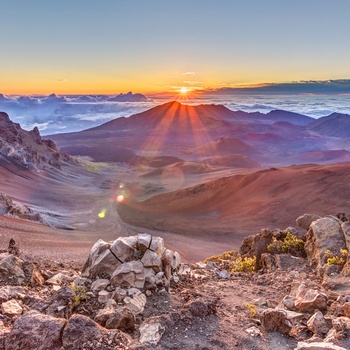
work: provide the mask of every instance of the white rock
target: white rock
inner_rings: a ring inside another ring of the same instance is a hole
[[[140,252],[144,252],[149,248],[152,238],[152,236],[146,233],[140,233],[139,235],[138,233],[137,240],[138,241],[137,246],[138,250],[142,251]]]
[[[101,303],[106,303],[111,299],[112,293],[108,292],[104,290],[98,293],[98,302]]]
[[[155,252],[156,252],[159,257],[162,257],[163,254],[165,249],[164,244],[164,239],[160,237],[152,237],[152,240],[149,249]]]
[[[146,295],[142,293],[138,294],[134,294],[132,298],[130,297],[125,297],[123,302],[126,307],[135,314],[139,314],[143,312],[147,301]]]
[[[313,343],[298,342],[297,347],[293,350],[346,350],[348,349],[332,344],[334,343],[326,342],[311,342]]]
[[[22,314],[23,310],[19,303],[14,299],[9,300],[9,301],[2,303],[1,307],[2,313],[8,316],[18,316]]]
[[[140,331],[140,335],[139,342],[142,344],[146,344],[154,346],[156,346],[159,342],[161,338],[165,331],[165,327],[163,327],[159,322],[155,322],[153,323],[146,323],[141,325],[139,331]]]
[[[157,273],[158,272],[162,270],[162,261],[155,251],[147,250],[141,260],[141,261],[145,267],[149,267],[154,269]]]
[[[101,291],[106,289],[106,288],[110,283],[111,282],[107,279],[97,279],[92,283],[91,288],[92,291]]]
[[[110,249],[115,256],[122,262],[126,262],[132,259],[134,254],[134,249],[136,249],[137,243],[137,236],[132,236],[128,237],[120,237],[113,242],[110,248]]]

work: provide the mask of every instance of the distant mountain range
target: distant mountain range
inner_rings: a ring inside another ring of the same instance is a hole
[[[350,116],[335,113],[317,120],[301,114],[280,110],[275,110],[265,114],[258,112],[249,113],[241,111],[233,111],[221,105],[201,105],[195,106],[185,105],[178,102],[169,102],[128,117],[118,118],[96,127],[75,133],[50,135],[63,151],[76,155],[87,155],[99,161],[128,162],[134,164],[148,157],[162,157],[169,156],[186,161],[197,161],[199,156],[201,160],[218,156],[243,155],[251,157],[253,161],[264,165],[284,165],[310,162],[333,163],[345,158],[343,153],[329,151],[350,151]],[[326,157],[320,157],[320,152],[328,152]]]

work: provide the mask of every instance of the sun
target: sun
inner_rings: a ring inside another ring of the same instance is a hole
[[[189,91],[189,89],[188,88],[183,86],[184,87],[181,87],[179,91],[182,95],[186,95]]]

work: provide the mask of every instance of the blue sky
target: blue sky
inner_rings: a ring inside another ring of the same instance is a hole
[[[175,91],[183,86],[193,89],[219,88],[264,83],[274,83],[307,80],[350,79],[350,46],[348,34],[350,30],[350,0],[296,0],[291,2],[272,0],[190,0],[174,1],[158,0],[50,1],[0,0],[1,55],[1,69],[0,92],[8,94],[63,93],[117,93],[131,90],[144,93],[166,91]]]

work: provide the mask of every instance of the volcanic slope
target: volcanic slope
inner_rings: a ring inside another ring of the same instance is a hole
[[[199,185],[160,195],[141,202],[131,201],[125,203],[119,207],[119,213],[122,219],[129,223],[139,226],[162,230],[166,227],[168,231],[176,232],[194,237],[207,237],[211,235],[217,239],[224,236],[231,237],[231,241],[239,241],[248,234],[254,232],[260,227],[268,227],[272,228],[287,224],[293,226],[295,217],[307,212],[315,212],[323,215],[329,212],[344,212],[348,206],[350,195],[350,164],[324,166],[316,165],[304,165],[267,169],[246,174],[230,176],[207,182]]]

